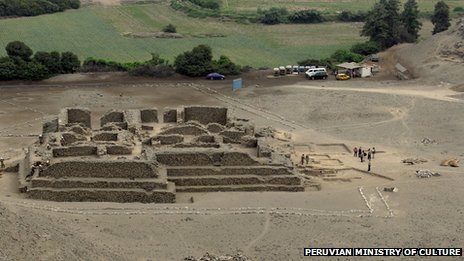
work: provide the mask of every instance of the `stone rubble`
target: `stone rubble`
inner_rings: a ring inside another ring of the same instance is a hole
[[[417,170],[416,173],[416,177],[421,178],[429,178],[433,176],[441,176],[441,174],[437,172],[434,172],[430,170]]]

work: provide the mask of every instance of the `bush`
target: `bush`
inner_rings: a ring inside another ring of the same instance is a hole
[[[212,51],[210,47],[206,45],[199,45],[191,50],[177,56],[174,63],[175,69],[178,73],[189,76],[204,76],[212,71]]]
[[[166,25],[163,29],[163,32],[168,33],[176,33],[177,31],[176,32],[176,27],[174,25],[170,24]]]
[[[357,54],[364,55],[364,56],[377,53],[381,51],[382,50],[379,44],[375,42],[370,41],[366,41],[368,42],[354,44],[351,48],[350,51]]]
[[[49,53],[47,52],[36,52],[33,58],[33,61],[41,64],[45,66],[50,74],[57,74],[62,72],[61,67],[60,55],[57,51]]]
[[[73,73],[77,71],[80,67],[81,65],[80,59],[79,61],[78,56],[71,52],[63,52],[61,55],[60,63],[62,71],[62,73]]]
[[[303,11],[298,11],[288,16],[288,20],[293,23],[320,23],[325,21],[324,17],[323,17],[319,11],[315,10],[301,10]]]
[[[258,10],[258,11],[261,15],[260,19],[261,23],[269,25],[273,25],[283,23],[285,22],[287,17],[288,13],[287,9],[283,8],[279,8],[273,7],[268,10]]]
[[[84,61],[82,66],[80,69],[81,72],[106,72],[123,71],[127,71],[126,67],[121,63],[113,61],[108,61],[101,59],[96,59],[92,57],[89,57]]]
[[[220,1],[218,0],[188,0],[191,2],[201,7],[209,9],[218,10],[220,9],[221,5]]]
[[[213,61],[213,71],[225,75],[236,75],[240,74],[241,70],[241,67],[232,62],[227,56],[221,55],[218,61]]]
[[[339,63],[348,62],[361,62],[364,58],[364,56],[347,50],[337,50],[332,54],[330,58],[334,61]]]
[[[8,43],[5,49],[9,57],[17,57],[23,60],[28,61],[32,55],[33,53],[32,49],[22,42],[18,41],[15,41]]]
[[[324,59],[313,59],[309,58],[309,59],[302,60],[298,62],[297,61],[298,65],[303,66],[308,66],[325,67],[331,69],[335,68],[334,62],[333,60],[328,58]]]
[[[144,76],[162,78],[168,77],[173,75],[174,74],[174,70],[171,66],[163,64],[156,65],[148,64],[143,64],[129,71],[129,74],[133,76]]]
[[[458,6],[460,7],[456,7],[452,10],[455,12],[464,12],[464,7],[462,7]]]
[[[365,21],[366,17],[367,17],[367,13],[362,11],[357,11],[359,12],[355,13],[348,11],[343,11],[337,16],[337,20],[339,21],[346,22],[361,22]]]
[[[0,16],[34,16],[42,14],[59,12],[68,9],[76,9],[80,7],[80,0],[0,0]]]

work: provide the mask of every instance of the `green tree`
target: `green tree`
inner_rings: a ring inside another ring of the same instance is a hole
[[[416,0],[408,0],[404,5],[404,9],[401,15],[401,20],[402,26],[404,29],[414,42],[418,39],[419,35],[419,32],[421,28],[422,24],[419,20],[419,13],[418,6]],[[402,40],[406,40],[408,43],[409,41],[408,39],[407,41],[403,35]]]
[[[366,55],[378,53],[381,49],[377,42],[368,41],[367,42],[354,44],[351,48],[350,50],[351,52],[363,55]]]
[[[386,40],[385,45],[387,48],[397,44],[400,42],[400,28],[401,24],[399,10],[399,0],[387,0],[386,3],[385,9],[387,13],[386,18],[386,22],[389,28],[387,31],[388,38]]]
[[[335,51],[331,56],[330,58],[335,61],[340,63],[345,62],[361,62],[364,58],[364,56],[359,54],[357,54],[347,50],[343,50],[342,49]]]
[[[33,53],[32,49],[25,44],[25,43],[18,41],[15,41],[8,43],[5,49],[9,57],[17,57],[25,61],[29,61]]]
[[[389,36],[389,26],[387,23],[387,14],[385,5],[385,1],[381,1],[376,3],[371,11],[367,14],[366,21],[363,27],[361,32],[361,36],[368,36],[370,41],[378,43],[381,48],[383,49],[387,48],[387,43]]]
[[[212,51],[210,46],[204,45],[199,45],[191,50],[177,56],[174,63],[175,69],[178,73],[189,76],[203,76],[212,71]]]
[[[269,25],[273,25],[277,24],[284,23],[288,14],[288,13],[287,9],[283,8],[279,8],[273,7],[268,10],[260,11],[258,11],[262,14],[260,19],[261,23]]]
[[[8,57],[4,57],[0,58],[0,80],[12,80],[16,78],[17,78],[17,67],[13,59],[12,59]]]
[[[217,61],[213,61],[213,70],[221,74],[228,75],[235,75],[240,74],[241,68],[239,65],[237,65],[230,60],[227,56],[221,55],[219,59]]]
[[[60,61],[62,73],[73,73],[78,69],[80,68],[81,63],[79,59],[78,60],[78,56],[71,52],[64,52],[61,54],[61,58]]]
[[[170,24],[167,25],[163,28],[163,32],[168,33],[176,33],[176,27],[174,25]]]
[[[432,23],[434,24],[433,33],[434,34],[447,30],[451,24],[450,25],[449,10],[449,6],[443,1],[439,1],[435,6],[434,12],[431,19]]]
[[[41,51],[34,53],[33,61],[37,62],[45,66],[48,70],[50,74],[57,74],[61,73],[62,69],[61,68],[60,54],[59,53],[55,51],[50,53],[46,52],[39,52]]]

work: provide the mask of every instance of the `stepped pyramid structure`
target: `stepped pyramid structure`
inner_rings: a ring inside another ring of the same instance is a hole
[[[253,123],[245,119],[228,119],[227,108],[217,107],[192,106],[180,108],[164,108],[162,113],[155,108],[119,111],[115,110],[108,112],[100,118],[100,128],[93,129],[91,125],[91,112],[84,108],[63,108],[58,116],[44,123],[42,134],[37,141],[26,150],[26,155],[20,163],[19,173],[20,189],[32,198],[59,201],[94,201],[175,203],[176,192],[251,191],[304,191],[301,179],[294,171],[292,162],[286,157],[274,151],[268,141],[269,137],[256,134]]]

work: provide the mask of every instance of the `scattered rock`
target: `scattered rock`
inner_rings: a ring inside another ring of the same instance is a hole
[[[416,177],[421,178],[429,178],[433,176],[441,176],[441,174],[437,172],[435,172],[428,170],[417,170],[416,173]]]
[[[399,190],[395,187],[384,187],[383,191],[388,192],[396,192]]]
[[[457,159],[447,159],[443,160],[440,164],[440,166],[444,166],[459,167],[459,160]]]
[[[421,143],[425,145],[434,144],[436,143],[436,141],[432,139],[425,137],[427,138],[423,138],[421,141]]]
[[[422,164],[428,162],[426,159],[416,158],[406,158],[408,159],[404,159],[403,158],[402,163],[407,163],[405,164],[411,165]]]
[[[192,256],[185,257],[184,260],[185,261],[247,261],[251,260],[251,259],[239,253],[236,254],[232,256],[233,255],[228,255],[218,256],[208,253],[206,253],[206,254],[199,258],[196,258]]]

